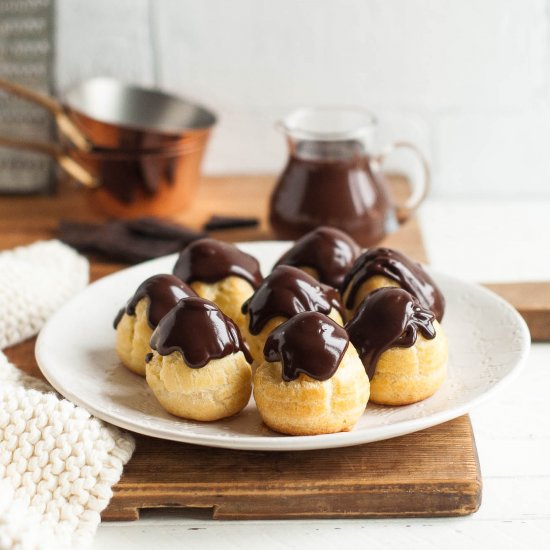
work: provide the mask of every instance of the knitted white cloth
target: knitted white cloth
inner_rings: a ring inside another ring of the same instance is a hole
[[[130,458],[134,448],[133,437],[91,417],[86,411],[57,396],[49,385],[24,374],[8,362],[0,351],[0,550],[71,549],[89,546],[100,519],[100,512],[107,506],[112,494],[111,488],[120,478],[123,466]],[[52,312],[87,282],[88,268],[86,260],[58,241],[50,241],[0,254],[0,343],[14,343],[34,334]]]
[[[88,283],[88,273],[89,269],[87,260],[72,249],[58,241],[41,241],[29,246],[19,247],[12,250],[0,253],[0,349],[18,343],[36,334],[55,310]]]

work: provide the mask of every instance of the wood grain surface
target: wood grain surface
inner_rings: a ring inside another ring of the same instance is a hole
[[[316,451],[286,452],[254,452],[207,448],[137,436],[138,451],[125,469],[123,479],[115,488],[114,498],[101,517],[106,520],[124,520],[139,519],[139,510],[164,507],[209,508],[214,519],[336,518],[397,516],[401,517],[454,516],[471,514],[479,508],[481,497],[481,482],[476,449],[469,418],[465,416],[427,430],[388,440],[353,447]]]
[[[115,489],[113,499],[103,515],[103,519],[124,520],[137,519],[141,509],[164,507],[210,508],[214,518],[253,519],[261,518],[419,516],[465,515],[476,511],[480,505],[482,484],[474,439],[469,418],[464,416],[434,428],[386,441],[342,449],[295,452],[249,452],[207,448],[137,436],[137,449]],[[212,233],[217,237],[229,240],[258,240],[272,237],[266,223],[267,200],[273,179],[268,177],[233,177],[204,179],[194,208],[175,219],[192,227],[199,227],[212,214],[256,215],[262,220],[259,228]],[[59,197],[14,197],[0,199],[0,248],[7,248],[54,236],[59,219],[97,220],[101,218],[88,210],[85,192],[67,187]],[[383,243],[398,248],[418,260],[426,260],[418,225],[413,218]],[[5,350],[10,360],[28,373],[40,376],[34,357],[34,339]],[[91,265],[93,280],[115,271],[123,266],[94,260]],[[404,182],[394,181],[393,189],[396,194],[403,192]]]
[[[484,285],[491,290],[512,304],[520,313],[528,325],[531,335],[532,341],[546,341],[550,340],[550,281],[541,281],[539,282],[509,283],[488,283]]]

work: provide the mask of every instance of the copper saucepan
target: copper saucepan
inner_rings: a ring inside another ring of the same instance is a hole
[[[62,145],[36,142],[0,137],[0,146],[29,150],[50,155],[73,177],[87,187],[96,188],[91,197],[95,206],[108,214],[123,217],[131,217],[144,214],[167,214],[180,210],[188,204],[198,181],[202,159],[211,128],[216,121],[215,115],[202,107],[163,92],[124,84],[109,78],[94,78],[71,89],[65,94],[63,103],[11,82],[0,79],[0,88],[42,106],[53,113]]]

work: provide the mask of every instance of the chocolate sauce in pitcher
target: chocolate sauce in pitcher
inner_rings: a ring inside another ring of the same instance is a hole
[[[319,141],[307,140],[296,144],[271,198],[270,211],[270,222],[277,236],[282,239],[296,239],[320,225],[329,225],[343,230],[363,246],[369,246],[380,241],[386,234],[395,230],[397,225],[393,204],[386,190],[386,184],[381,173],[376,170],[370,156],[365,151],[361,142],[353,140],[333,141]]]

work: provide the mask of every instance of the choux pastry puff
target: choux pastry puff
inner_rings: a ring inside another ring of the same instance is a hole
[[[184,297],[195,296],[195,292],[183,282],[173,275],[161,274],[149,278],[140,285],[133,296],[119,312],[114,322],[114,327],[116,331],[116,351],[123,364],[134,373],[145,376],[145,356],[152,351],[149,344],[153,331],[164,316],[169,311]]]
[[[268,337],[265,347],[265,361],[257,369],[254,376],[254,396],[258,410],[265,424],[274,431],[291,435],[306,435],[325,434],[351,430],[364,411],[369,397],[369,381],[362,363],[345,330],[331,319],[318,312],[304,312],[296,315],[276,328]]]
[[[422,267],[400,252],[389,248],[372,248],[363,253],[355,262],[345,278],[341,288],[346,320],[350,320],[366,296],[375,289],[386,287],[393,287],[402,288],[410,293],[419,301],[421,305],[434,313],[437,320],[441,322],[444,313],[445,303],[444,297],[433,280]]]
[[[146,365],[146,381],[163,408],[175,416],[200,421],[214,421],[234,415],[247,405],[250,397],[252,377],[250,364],[251,358],[235,323],[225,315],[213,302],[197,297],[191,297],[183,300],[163,318],[153,333],[151,340],[152,353]]]
[[[339,324],[343,325],[340,298],[338,292],[328,285],[324,285],[300,269],[288,266],[277,266],[263,282],[253,295],[242,305],[242,310],[246,317],[245,328],[243,332],[256,366],[263,362],[263,350],[267,337],[277,326],[299,313],[306,311],[316,311],[329,316]]]
[[[263,278],[261,274],[258,261],[252,256],[240,250],[234,245],[209,238],[203,238],[192,242],[181,252],[173,270],[174,274],[183,281],[191,286],[197,295],[213,302],[229,317],[234,320],[242,332],[244,327],[244,315],[241,311],[241,306],[261,284]]]
[[[276,265],[289,265],[304,270],[322,283],[339,289],[347,273],[361,252],[359,245],[346,233],[338,229],[327,226],[321,226],[303,236],[277,261]]]
[[[384,405],[406,405],[420,401],[432,395],[442,384],[446,376],[448,353],[447,340],[442,328],[435,318],[432,312],[420,305],[419,301],[406,291],[399,288],[382,288],[374,291],[366,297],[353,318],[346,326],[350,340],[357,350],[363,362],[370,381],[370,398],[372,402]]]

